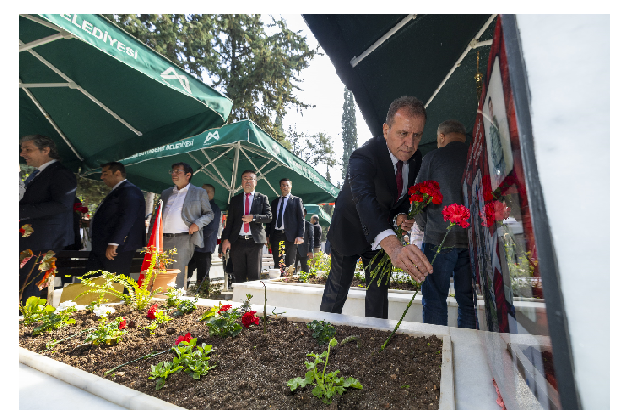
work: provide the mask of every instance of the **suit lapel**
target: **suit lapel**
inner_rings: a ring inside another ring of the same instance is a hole
[[[380,138],[376,144],[376,151],[378,155],[379,165],[378,173],[384,177],[388,189],[391,191],[394,202],[398,195],[396,179],[395,168],[389,154],[389,150],[384,137],[380,136]]]

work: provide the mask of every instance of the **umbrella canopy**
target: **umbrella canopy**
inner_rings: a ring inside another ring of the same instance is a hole
[[[39,15],[19,15],[19,135],[44,134],[55,140],[64,164],[76,172],[80,167],[83,172],[99,168],[100,164],[121,159],[134,153],[196,135],[210,128],[223,126],[233,106],[230,99],[191,76],[101,16],[84,14],[43,14]]]
[[[330,58],[342,82],[351,90],[372,134],[380,136],[390,103],[402,95],[414,95],[426,104],[428,118],[419,148],[424,154],[436,148],[436,131],[439,124],[448,119],[457,119],[465,125],[469,138],[475,122],[478,100],[475,77],[477,72],[477,51],[480,52],[479,71],[484,73],[493,36],[496,15],[302,15],[321,46]]]
[[[315,204],[304,204],[304,208],[307,210],[307,214],[304,219],[309,221],[312,215],[318,215],[319,219],[319,224],[322,226],[331,226],[331,218],[319,205]]]
[[[205,183],[211,183],[216,189],[214,200],[222,210],[226,210],[231,197],[242,190],[240,178],[243,170],[252,169],[257,172],[258,180],[256,190],[267,195],[270,200],[280,196],[279,180],[286,177],[292,181],[292,193],[302,198],[303,202],[316,203],[333,202],[336,198],[340,189],[335,187],[310,166],[290,152],[251,121],[245,120],[226,125],[219,129],[213,129],[187,139],[139,153],[119,161],[125,165],[128,179],[145,191],[160,193],[173,185],[169,171],[173,163],[184,162],[189,164],[195,171],[191,181],[193,185],[200,186]]]

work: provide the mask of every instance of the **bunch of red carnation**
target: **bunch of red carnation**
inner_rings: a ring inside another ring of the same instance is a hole
[[[147,313],[147,318],[152,319],[156,319],[155,313],[156,313],[157,308],[157,304],[153,304],[150,308]]]
[[[190,333],[186,333],[185,335],[178,337],[176,341],[175,340],[175,345],[178,345],[183,341],[190,343],[190,342],[193,338]]]
[[[424,206],[431,202],[435,204],[442,204],[443,196],[440,191],[440,187],[438,181],[423,181],[409,188],[410,202],[420,203],[424,203]]]
[[[508,218],[510,213],[510,208],[503,202],[495,200],[484,205],[484,212],[480,212],[480,216],[482,219],[482,226],[489,227],[493,225],[495,221],[502,221]]]
[[[450,221],[450,226],[457,224],[464,228],[471,226],[467,221],[470,217],[470,210],[463,205],[457,204],[452,204],[445,207],[442,211],[443,216],[445,221]]]
[[[74,211],[76,211],[84,214],[87,213],[88,213],[88,208],[81,205],[83,204],[80,203],[74,203],[73,207]]]
[[[258,326],[260,321],[259,319],[260,318],[255,316],[256,311],[248,311],[243,315],[242,319],[242,323],[245,328],[249,328],[249,326],[253,323]]]
[[[226,312],[233,306],[231,305],[222,305],[218,312],[218,314],[221,314],[222,312]]]

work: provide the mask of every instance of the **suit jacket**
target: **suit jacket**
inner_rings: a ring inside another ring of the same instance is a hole
[[[194,186],[190,183],[186,186],[190,187],[184,201],[181,213],[183,222],[188,226],[194,223],[199,227],[199,231],[192,234],[190,240],[195,246],[204,247],[203,228],[214,219],[214,215],[207,193],[203,188]],[[162,192],[163,207],[166,207],[168,200],[172,194],[174,187],[170,187]]]
[[[303,238],[304,234],[304,212],[303,203],[301,199],[290,194],[287,200],[287,204],[286,209],[283,215],[283,221],[285,234],[287,241],[294,242],[297,237]],[[277,209],[280,197],[275,199],[271,202],[272,220],[266,227],[266,234],[269,239],[273,230],[276,229],[276,225],[278,212]]]
[[[264,229],[263,223],[269,223],[272,219],[272,215],[267,196],[255,191],[249,213],[255,217],[250,223],[250,231],[253,237],[254,243],[266,243],[266,233]],[[231,198],[228,208],[228,214],[226,227],[223,231],[221,238],[223,240],[227,239],[231,244],[237,240],[240,231],[243,224],[242,217],[244,214],[244,192],[243,192]]]
[[[304,225],[305,225],[304,240],[304,244],[298,244],[297,246],[298,256],[306,256],[309,252],[313,253],[314,235],[314,227],[310,222],[305,220]]]
[[[374,239],[378,234],[387,229],[392,229],[394,216],[398,214],[404,214],[408,212],[410,204],[407,193],[396,202],[398,194],[395,170],[389,155],[389,151],[383,136],[378,136],[369,140],[362,146],[353,152],[349,161],[347,177],[335,203],[335,209],[330,230],[327,236],[335,250],[344,255],[353,255],[362,253],[369,249]],[[421,153],[418,149],[409,160],[409,172],[407,180],[407,187],[413,186],[414,182],[421,165],[422,157]]]
[[[31,224],[34,232],[28,237],[20,237],[19,242],[20,251],[27,249],[35,251],[50,249],[57,251],[74,242],[73,215],[73,206],[76,195],[77,180],[74,173],[57,161],[47,167],[41,172],[28,184],[25,194],[19,202],[19,213],[20,225]]]
[[[202,248],[196,247],[194,252],[214,253],[217,243],[217,239],[218,229],[221,222],[221,211],[220,209],[213,200],[210,202],[212,210],[214,213],[214,219],[210,223],[206,225],[203,229],[204,246]]]
[[[117,252],[133,251],[146,246],[145,220],[146,202],[140,189],[127,180],[107,195],[100,205],[93,218],[92,229],[92,248],[94,252],[104,253],[109,243],[119,244]]]

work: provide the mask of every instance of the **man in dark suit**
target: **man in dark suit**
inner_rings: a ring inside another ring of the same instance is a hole
[[[304,225],[304,221],[303,204],[301,198],[291,195],[292,183],[288,178],[282,178],[279,183],[282,194],[282,196],[271,201],[271,209],[273,216],[272,222],[266,226],[266,234],[271,246],[274,263],[274,268],[279,268],[279,264],[281,259],[281,254],[279,248],[279,244],[282,240],[285,245],[285,257],[284,262],[286,267],[294,264],[296,257],[296,245],[303,243]]]
[[[217,240],[218,230],[221,223],[221,210],[213,200],[215,195],[215,187],[210,184],[205,184],[201,187],[207,192],[211,208],[214,214],[214,219],[203,228],[204,247],[195,247],[194,253],[188,265],[188,276],[191,277],[195,269],[197,270],[197,279],[196,286],[199,288],[204,278],[209,279],[209,274],[211,267],[211,257],[215,250],[217,245]]]
[[[74,238],[73,225],[73,206],[76,195],[76,187],[77,183],[75,175],[58,161],[59,157],[55,144],[50,138],[41,135],[23,136],[20,140],[21,149],[20,156],[25,159],[27,164],[36,168],[26,180],[26,190],[22,198],[19,202],[19,213],[20,227],[29,223],[33,229],[33,233],[28,237],[19,237],[19,248],[20,252],[27,249],[33,250],[34,256],[20,270],[19,289],[25,285],[28,274],[33,267],[37,254],[44,253],[50,250],[57,252],[73,242]],[[30,283],[26,287],[22,294],[22,304],[31,296],[47,297],[47,290],[41,291],[37,288],[35,278],[39,273],[36,267],[29,279]]]
[[[228,208],[227,224],[222,234],[222,252],[226,253],[231,247],[231,261],[233,261],[233,274],[236,282],[240,283],[249,280],[256,280],[260,278],[262,251],[263,246],[266,242],[266,233],[262,224],[268,223],[273,219],[267,196],[255,191],[256,183],[256,173],[252,170],[247,170],[242,173],[242,186],[245,191],[231,198]]]
[[[417,247],[412,245],[402,246],[393,229],[393,221],[408,232],[415,220],[406,220],[410,204],[407,189],[413,185],[421,164],[422,157],[418,147],[426,120],[424,104],[414,97],[400,97],[391,103],[383,129],[383,136],[374,137],[352,153],[349,162],[346,180],[336,201],[331,228],[327,236],[331,244],[331,267],[320,306],[321,311],[341,313],[348,293],[359,257],[363,258],[363,263],[366,268],[381,247],[389,254],[393,265],[409,273],[419,283],[433,270],[426,257]],[[388,318],[388,276],[379,275],[382,282],[379,288],[376,279],[366,290],[365,317]],[[370,281],[370,271],[366,269],[366,282]],[[375,262],[370,268],[375,269]]]
[[[305,220],[304,222],[305,226],[304,239],[302,244],[297,245],[296,268],[298,267],[298,263],[300,262],[300,270],[309,273],[309,269],[308,260],[313,259],[314,253],[313,254],[314,231],[314,227],[309,221]],[[304,215],[307,216],[307,211],[308,210],[304,209]]]
[[[111,190],[101,203],[93,217],[92,224],[92,249],[86,267],[86,272],[100,270],[129,276],[132,259],[137,249],[146,246],[146,239],[144,218],[146,209],[144,197],[140,189],[126,179],[124,164],[117,162],[111,162],[102,165],[101,179]]]

